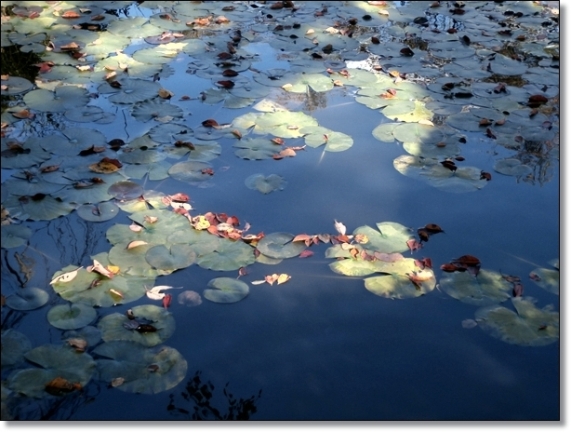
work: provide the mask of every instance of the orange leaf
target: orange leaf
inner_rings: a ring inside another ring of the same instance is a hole
[[[306,249],[300,253],[299,258],[305,258],[310,257],[314,255],[314,252],[308,249]]]

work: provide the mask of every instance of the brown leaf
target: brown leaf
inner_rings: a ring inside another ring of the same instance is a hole
[[[528,102],[528,106],[532,108],[536,108],[543,104],[547,103],[549,101],[548,100],[545,96],[538,94],[529,97]]]
[[[480,176],[480,180],[484,180],[491,181],[492,177],[490,173],[483,171],[481,171]]]
[[[437,233],[444,232],[441,227],[436,224],[432,223],[430,223],[425,225],[424,229],[431,234],[435,234]]]
[[[81,17],[81,15],[77,12],[73,10],[68,10],[61,15],[62,18],[69,19],[76,19]]]
[[[487,128],[486,132],[486,136],[490,137],[488,138],[496,139],[496,136],[490,128]]]
[[[470,255],[464,255],[460,257],[451,261],[455,264],[460,264],[460,265],[469,267],[472,266],[478,266],[480,265],[480,261],[477,257]]]
[[[423,229],[419,229],[418,228],[417,233],[422,243],[423,242],[427,242],[429,239],[429,234],[427,230]]]
[[[217,81],[217,85],[226,89],[230,89],[234,87],[234,82],[229,80],[224,80],[220,81]]]
[[[219,125],[217,121],[213,119],[208,119],[202,122],[202,124],[203,126],[208,127],[218,127]]]
[[[54,395],[59,396],[72,392],[76,390],[81,390],[82,388],[81,384],[77,382],[73,383],[64,378],[60,377],[56,377],[45,385],[45,391],[50,394]]]
[[[299,254],[299,258],[305,258],[310,257],[314,255],[314,252],[308,249],[306,249]]]
[[[400,50],[400,54],[404,56],[411,57],[415,54],[414,53],[409,47],[405,47]]]
[[[413,252],[422,248],[423,247],[422,243],[420,243],[415,239],[414,238],[407,240],[407,242],[406,243],[410,250],[410,252]]]
[[[479,126],[488,126],[492,124],[492,122],[491,120],[486,118],[482,118],[479,122]]]
[[[446,161],[441,161],[440,164],[446,168],[452,171],[456,171],[457,169],[457,167],[453,161],[449,160],[444,160]]]

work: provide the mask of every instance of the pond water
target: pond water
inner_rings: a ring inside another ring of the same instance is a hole
[[[49,60],[28,89],[13,93],[16,66],[3,81],[2,190],[2,418],[17,420],[167,420],[245,418],[260,420],[552,420],[560,419],[559,264],[560,245],[558,7],[554,2],[466,2],[456,6],[441,2],[289,2],[122,2],[3,2],[3,76],[9,72],[4,55],[15,46]],[[263,193],[246,179],[255,174],[281,176],[281,186]],[[175,215],[165,196],[189,195],[189,215]],[[108,185],[129,180],[122,191],[141,190],[123,201],[107,194]],[[104,221],[103,206],[81,213],[76,207],[115,202],[114,217]],[[105,157],[115,160],[115,174],[88,171]],[[155,325],[156,333],[127,329],[129,309],[139,324]],[[66,84],[80,86],[90,97],[57,93]],[[198,292],[200,304],[178,302],[180,293]],[[211,293],[212,281],[222,279],[229,294]],[[83,323],[68,305],[95,313]],[[151,299],[144,286],[172,287]],[[80,61],[59,50],[72,41]],[[85,270],[99,259],[107,276]],[[273,274],[290,276],[284,283],[264,281]],[[128,242],[139,238],[150,244],[127,249]],[[223,229],[226,216],[235,216],[240,222]],[[219,237],[199,224],[218,224]],[[134,220],[147,238],[127,229]],[[58,323],[54,317],[59,305],[68,307]],[[305,233],[310,246],[292,238]],[[169,99],[157,95],[161,88],[173,93]],[[427,234],[434,223],[445,233]],[[172,295],[168,309],[158,297]],[[273,156],[290,146],[292,155]],[[209,118],[222,127],[204,127]],[[112,150],[116,138],[127,143]],[[55,174],[40,169],[56,165]],[[74,66],[91,66],[81,73]]]

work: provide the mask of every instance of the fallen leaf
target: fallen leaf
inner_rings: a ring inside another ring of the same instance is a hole
[[[422,248],[423,247],[422,243],[420,243],[415,239],[414,238],[406,241],[406,243],[410,250],[410,252],[413,252]]]
[[[163,306],[166,310],[170,305],[172,300],[172,296],[171,294],[167,294],[163,297],[162,302]]]
[[[130,250],[131,249],[144,245],[148,244],[147,242],[140,240],[134,240],[136,241],[131,241],[127,246],[126,248]]]
[[[93,265],[86,267],[87,272],[92,272],[94,271],[102,275],[111,279],[114,277],[114,273],[113,273],[106,268],[100,263],[96,260],[93,260]]]
[[[306,249],[299,254],[299,258],[305,258],[310,257],[314,255],[314,252],[308,249]]]
[[[77,275],[79,269],[83,268],[84,267],[79,267],[79,268],[73,271],[62,274],[54,278],[50,283],[50,285],[54,284],[55,283],[64,283],[69,282],[74,279]]]
[[[336,230],[340,235],[344,236],[346,233],[346,227],[343,223],[339,222],[336,220],[334,220],[334,226]]]
[[[285,283],[291,279],[291,276],[287,274],[280,274],[278,277],[277,281],[277,285],[279,285]]]

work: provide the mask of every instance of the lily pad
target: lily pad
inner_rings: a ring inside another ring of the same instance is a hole
[[[25,92],[33,88],[33,83],[26,79],[26,78],[14,76],[10,76],[6,79],[2,79],[2,88],[1,92],[2,96],[17,95]]]
[[[33,310],[41,307],[47,303],[49,299],[49,295],[46,291],[36,287],[25,287],[17,289],[11,294],[6,297],[6,305],[12,309],[24,311]]]
[[[271,142],[268,138],[244,138],[236,142],[233,146],[238,149],[234,153],[242,159],[255,160],[270,159],[274,154],[278,153],[278,149],[276,145]]]
[[[206,299],[216,303],[235,303],[245,298],[249,293],[249,286],[244,282],[234,278],[220,277],[209,281],[208,286],[213,289],[205,289],[203,295]]]
[[[4,201],[3,205],[10,214],[17,216],[20,220],[24,220],[28,219],[37,221],[40,220],[52,220],[70,213],[75,209],[74,205],[70,203],[62,201],[61,199],[55,198],[41,194],[31,196],[26,196],[22,197],[10,196]]]
[[[304,136],[305,144],[311,147],[318,147],[325,144],[324,151],[335,152],[344,151],[352,147],[354,141],[349,135],[339,132],[337,132],[320,127],[307,127],[303,128],[303,132],[308,134]],[[319,131],[312,132],[317,129]]]
[[[548,291],[559,296],[560,292],[560,274],[559,269],[535,268],[530,274],[530,278],[535,284]]]
[[[436,285],[436,281],[434,277],[428,278],[415,284],[406,276],[398,274],[388,274],[384,275],[368,277],[364,281],[366,289],[376,295],[387,298],[394,299],[402,299],[418,297],[423,295],[433,290]]]
[[[406,242],[413,237],[410,229],[396,222],[378,222],[376,230],[368,226],[361,226],[354,230],[353,234],[365,235],[368,239],[367,243],[362,244],[363,248],[369,251],[374,251],[387,253],[402,252],[408,250],[408,246]]]
[[[15,366],[24,361],[24,354],[32,348],[31,342],[25,334],[10,328],[2,331],[1,336],[2,343],[1,346],[1,367],[8,367]]]
[[[119,209],[115,203],[109,202],[103,202],[99,204],[85,204],[77,208],[77,212],[78,216],[85,220],[92,222],[103,222],[109,220],[113,218],[119,213]]]
[[[107,191],[111,197],[113,197],[119,200],[129,200],[134,199],[140,197],[143,193],[143,188],[138,184],[134,182],[128,181],[120,181],[122,182],[117,182],[108,187]]]
[[[185,378],[187,371],[187,362],[184,358],[176,349],[164,346],[151,348],[147,348],[134,342],[120,341],[111,341],[98,346],[93,353],[105,358],[97,360],[97,368],[99,375],[99,379],[112,384],[116,388],[125,392],[141,394],[156,394],[171,389],[177,385]]]
[[[107,83],[100,85],[98,89],[99,92],[105,94],[111,94],[108,99],[111,102],[119,104],[132,104],[150,99],[156,97],[161,87],[159,83],[138,79],[132,79],[128,78],[118,80],[120,87],[114,87]]]
[[[250,189],[257,190],[264,194],[268,194],[276,190],[283,190],[287,183],[281,176],[274,174],[267,176],[262,175],[264,174],[254,174],[246,178],[245,182],[246,186]]]
[[[183,114],[182,109],[178,106],[156,100],[150,100],[134,105],[132,111],[132,116],[142,122],[146,122],[152,119],[157,119],[166,117],[170,117],[172,120],[182,118]]]
[[[216,241],[214,250],[200,254],[197,259],[197,264],[203,268],[218,271],[230,271],[237,270],[241,267],[245,267],[255,262],[254,249],[241,241],[235,241],[228,239],[214,237]]]
[[[527,297],[516,297],[511,299],[516,312],[501,305],[492,305],[481,308],[476,311],[475,316],[480,328],[489,333],[494,337],[511,344],[526,346],[543,346],[559,341],[559,330],[560,322],[559,313],[553,311],[551,307],[537,308],[534,303],[534,299]]]
[[[494,169],[495,171],[508,176],[526,176],[532,172],[532,168],[528,165],[523,164],[519,159],[511,158],[505,158],[507,159],[498,160],[494,165]]]
[[[189,307],[199,306],[202,302],[202,299],[199,293],[195,291],[190,290],[186,290],[182,292],[177,296],[177,302],[182,305]]]
[[[152,286],[155,280],[154,276],[142,277],[127,274],[120,267],[120,273],[111,278],[103,276],[96,272],[88,272],[84,267],[77,270],[77,276],[72,280],[68,282],[57,281],[52,285],[54,290],[64,299],[74,303],[85,303],[93,306],[108,307],[118,304],[126,304],[137,300],[144,296],[146,292],[143,285]],[[104,266],[110,265],[105,252],[92,257],[98,261]],[[77,269],[77,266],[70,265],[65,267],[54,274],[53,279],[62,274]],[[123,268],[128,270],[128,266]],[[143,262],[146,264],[143,257]]]
[[[175,321],[171,313],[165,308],[150,304],[133,307],[131,310],[135,318],[131,320],[125,313],[115,313],[102,317],[97,325],[102,334],[102,338],[105,342],[114,341],[132,341],[147,347],[158,345],[171,337],[175,329]]]
[[[189,161],[179,162],[171,166],[168,171],[169,175],[174,178],[174,179],[192,184],[198,184],[210,179],[212,177],[210,173],[213,167],[207,162],[190,160]]]
[[[284,259],[291,258],[299,255],[306,247],[303,242],[291,242],[296,237],[290,233],[280,232],[275,232],[265,236],[258,242],[257,247],[259,252],[271,258]]]
[[[37,398],[43,398],[49,395],[45,389],[47,384],[57,377],[62,378],[73,384],[79,384],[79,389],[86,386],[90,380],[95,370],[95,362],[90,355],[83,353],[78,353],[66,346],[47,345],[43,345],[30,350],[25,354],[25,358],[29,361],[40,366],[40,368],[30,368],[16,371],[8,377],[8,387],[12,390],[30,397]]]
[[[312,73],[307,74],[301,73],[300,74],[290,75],[286,80],[287,82],[281,87],[285,90],[292,93],[305,93],[308,91],[308,87],[317,92],[324,92],[333,89],[334,85],[332,79],[324,75]]]
[[[80,303],[71,304],[57,305],[49,309],[47,316],[48,322],[55,327],[64,330],[72,330],[81,328],[87,326],[97,318],[97,312],[93,307]]]
[[[196,253],[191,246],[184,244],[173,244],[169,249],[163,245],[158,245],[153,247],[148,250],[145,256],[146,261],[154,268],[165,271],[173,271],[187,267],[194,263],[196,259]]]
[[[32,230],[24,225],[17,225],[11,224],[9,225],[2,225],[1,230],[1,244],[2,248],[15,248],[26,244],[32,235]]]
[[[501,303],[511,297],[512,284],[506,281],[500,273],[491,270],[481,269],[476,277],[468,272],[455,272],[448,276],[440,280],[440,285],[444,292],[461,302],[481,306]]]
[[[86,106],[90,100],[86,90],[82,88],[74,86],[58,86],[53,92],[45,89],[39,89],[28,92],[23,99],[27,106],[32,109],[43,112],[64,112],[69,109]]]

